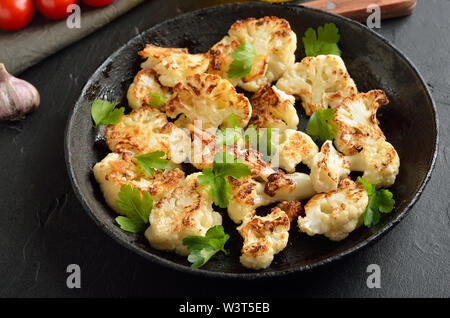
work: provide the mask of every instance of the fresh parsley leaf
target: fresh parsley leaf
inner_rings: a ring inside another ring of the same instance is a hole
[[[223,177],[230,176],[236,179],[247,176],[251,174],[251,170],[244,163],[237,160],[231,155],[227,153],[223,152],[224,153],[217,153],[214,158],[213,165],[214,174],[219,177]]]
[[[214,203],[221,208],[226,208],[229,202],[230,196],[229,191],[231,187],[227,178],[225,177],[230,176],[236,179],[250,175],[251,171],[244,163],[237,161],[232,155],[222,152],[224,153],[216,153],[213,163],[213,168],[207,168],[203,170],[201,175],[198,178],[199,183],[203,185],[211,185],[211,193]]]
[[[183,245],[187,246],[190,253],[188,257],[188,261],[193,264],[190,266],[193,268],[198,268],[204,265],[214,255],[218,252],[221,251],[228,255],[228,253],[224,247],[229,238],[229,234],[225,234],[224,229],[222,225],[218,225],[213,227],[212,227],[206,232],[205,236],[188,236],[183,239]]]
[[[223,177],[216,176],[212,168],[208,168],[203,170],[201,175],[198,178],[199,183],[203,185],[211,185],[211,195],[215,204],[222,208],[226,208],[229,202],[231,196],[229,192],[231,187],[227,179]]]
[[[167,100],[164,96],[160,94],[156,94],[150,93],[149,96],[151,96],[149,104],[150,107],[155,108],[160,108],[164,105]]]
[[[137,233],[142,231],[145,230],[146,224],[144,223],[139,219],[134,219],[127,217],[122,216],[118,216],[115,220],[119,225],[122,230],[128,232],[133,233]]]
[[[124,185],[120,187],[119,200],[115,201],[117,206],[126,216],[118,216],[115,220],[120,226],[122,230],[133,233],[139,232],[145,229],[149,221],[149,216],[153,206],[153,201],[148,191],[142,194],[138,188],[128,185]]]
[[[123,107],[117,109],[115,108],[120,102],[109,103],[108,101],[96,100],[91,104],[91,115],[96,127],[100,125],[116,124],[120,122],[120,118],[124,113],[125,108]]]
[[[335,114],[333,108],[327,108],[329,109],[315,111],[310,118],[307,124],[307,134],[311,136],[314,141],[317,141],[317,139],[324,141],[334,139],[335,133],[332,127],[328,122],[333,118]]]
[[[158,171],[168,170],[172,170],[168,160],[161,158],[166,154],[162,151],[155,151],[153,152],[136,156],[134,157],[142,170],[148,175],[152,177],[154,176],[154,170],[160,170]]]
[[[307,56],[330,55],[336,55],[340,56],[342,52],[339,48],[337,43],[339,42],[340,38],[339,30],[334,23],[326,23],[325,25],[319,26],[317,32],[312,28],[308,28],[304,35],[302,39],[304,45],[305,51]]]
[[[251,71],[253,63],[257,55],[256,51],[251,43],[247,42],[243,42],[230,54],[233,59],[228,73],[228,78],[242,78],[249,74]]]
[[[393,199],[393,194],[389,190],[385,189],[381,189],[377,190],[375,184],[372,184],[360,177],[357,179],[360,181],[368,195],[369,201],[364,213],[364,224],[368,227],[378,224],[380,217],[380,213],[388,213],[392,211],[396,200]]]

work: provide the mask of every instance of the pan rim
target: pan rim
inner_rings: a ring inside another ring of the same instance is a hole
[[[201,13],[228,7],[271,7],[275,6],[287,8],[300,8],[306,12],[313,12],[327,16],[331,16],[341,20],[345,23],[349,23],[363,29],[383,42],[408,65],[420,81],[425,89],[426,96],[431,104],[434,122],[433,132],[435,136],[433,154],[428,164],[427,172],[417,191],[412,199],[399,215],[367,239],[348,249],[330,257],[325,258],[315,263],[284,270],[264,272],[235,273],[211,271],[203,269],[194,269],[188,266],[179,264],[160,256],[152,254],[140,248],[131,242],[122,239],[107,227],[96,215],[90,207],[82,192],[78,183],[71,159],[70,134],[72,127],[74,115],[79,105],[78,101],[84,94],[87,88],[86,82],[74,106],[69,114],[64,135],[64,150],[66,166],[71,183],[76,196],[88,214],[101,229],[122,246],[155,263],[182,272],[204,277],[231,279],[243,279],[250,280],[279,277],[306,271],[326,265],[352,254],[364,247],[375,243],[403,219],[410,211],[422,194],[430,179],[435,166],[439,142],[439,129],[436,104],[423,77],[411,60],[386,38],[364,25],[345,17],[317,9],[289,3],[285,4],[267,3],[239,3],[237,4],[228,4],[204,8],[186,13],[161,22],[149,28],[141,33],[148,32],[167,23],[172,23],[189,15]],[[90,78],[100,71],[136,38],[142,36],[138,34],[116,50],[91,74]]]

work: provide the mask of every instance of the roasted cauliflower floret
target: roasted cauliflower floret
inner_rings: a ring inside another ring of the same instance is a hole
[[[93,171],[96,180],[99,184],[102,192],[108,205],[119,214],[124,214],[116,205],[116,201],[119,200],[118,194],[122,185],[130,185],[138,188],[142,192],[149,192],[153,200],[157,200],[167,193],[171,191],[178,186],[184,179],[184,172],[179,169],[167,171],[155,171],[154,177],[147,176],[141,169],[137,169],[136,163],[132,159],[132,153],[127,152],[121,153],[110,153],[100,162],[94,166]]]
[[[314,155],[318,153],[318,148],[310,136],[300,131],[290,129],[286,129],[280,136],[280,142],[277,148],[278,150],[279,167],[290,173],[294,172],[297,165],[301,162],[309,166],[311,165],[311,161]]]
[[[128,90],[127,95],[128,102],[130,107],[134,109],[139,108],[143,106],[150,106],[150,103],[152,96],[151,94],[161,95],[167,99],[170,97],[171,93],[170,89],[161,85],[157,79],[157,74],[154,70],[150,69],[143,69],[138,72]]]
[[[285,201],[303,200],[312,197],[316,193],[313,188],[309,174],[300,173],[284,174],[280,169],[277,172],[269,176],[268,181],[265,185],[264,190],[265,195],[269,198],[270,203]]]
[[[111,151],[115,152],[127,150],[137,154],[143,154],[158,151],[165,151],[165,157],[176,163],[181,163],[188,157],[190,150],[190,139],[187,133],[172,123],[167,121],[166,115],[157,109],[146,107],[141,107],[120,118],[120,123],[108,126],[105,131],[106,142]]]
[[[230,127],[229,118],[233,113],[238,122],[240,127],[245,127],[250,119],[252,109],[249,100],[242,94],[238,94],[232,84],[216,75],[206,74],[195,74],[197,75],[187,77],[186,81],[177,84],[174,88],[174,93],[171,98],[167,101],[165,106],[166,112],[169,117],[174,118],[181,114],[185,115],[175,122],[180,127],[186,127],[188,123],[195,124],[195,121],[201,121],[202,128],[217,128],[222,125],[225,127]]]
[[[314,156],[311,166],[311,171],[310,175],[313,186],[316,192],[320,193],[323,192],[329,192],[337,189],[340,180],[346,177],[350,174],[350,163],[345,159],[343,155],[337,152],[333,146],[331,141],[329,140],[322,145],[321,151]]]
[[[345,99],[335,108],[335,115],[330,122],[335,132],[335,144],[337,149],[348,156],[357,154],[359,150],[363,147],[363,144],[368,138],[377,140],[384,139],[383,133],[379,127],[379,122],[376,116],[378,108],[389,103],[388,99],[382,90],[373,90],[366,93],[359,93]]]
[[[290,222],[291,222],[296,219],[301,215],[304,214],[304,210],[302,206],[300,201],[284,201],[279,203],[275,206],[279,208],[288,215]]]
[[[183,244],[183,238],[190,235],[204,236],[208,229],[216,225],[220,225],[222,221],[221,215],[213,210],[212,205],[213,201],[210,192],[210,187],[199,184],[197,178],[199,173],[188,175],[183,184],[168,193],[158,201],[154,203],[149,219],[150,227],[146,230],[145,235],[152,247],[161,250],[174,251],[181,255],[189,255],[187,248]]]
[[[174,87],[179,82],[184,81],[187,76],[205,72],[208,68],[209,60],[208,54],[189,54],[187,49],[183,48],[165,48],[147,44],[143,50],[139,52],[140,57],[148,59],[140,66],[143,68],[150,68],[157,72],[159,82],[163,85],[169,87]]]
[[[246,148],[234,147],[234,156],[241,161],[246,164],[251,171],[251,175],[253,178],[260,179],[267,181],[269,176],[275,172],[270,163],[263,160],[261,153],[256,150],[250,148],[248,149]]]
[[[236,85],[248,91],[254,92],[258,90],[261,85],[268,84],[278,79],[286,70],[291,65],[295,63],[295,57],[294,53],[296,49],[297,41],[296,35],[290,27],[288,21],[275,17],[264,17],[259,19],[251,18],[244,20],[238,20],[231,26],[227,36],[226,36],[209,50],[210,60],[208,71],[210,73],[219,75]],[[248,42],[253,46],[257,54],[252,66],[251,72],[243,78],[228,78],[228,73],[233,60],[231,53],[244,42]]]
[[[227,208],[229,217],[238,224],[251,214],[256,208],[278,202],[287,201],[297,201],[306,199],[312,197],[315,193],[308,175],[300,173],[295,173],[286,175],[280,171],[268,176],[268,182],[258,181],[251,177],[235,179],[228,177],[231,187],[230,191],[231,197]]]
[[[296,129],[299,122],[299,118],[294,106],[295,98],[281,91],[274,86],[270,87],[270,85],[263,85],[253,96],[251,99],[252,111],[252,115],[249,124],[256,126],[258,128],[278,128],[280,131],[288,128],[292,129]]]
[[[363,145],[363,150],[356,155],[345,157],[350,162],[351,170],[364,172],[363,177],[365,180],[380,187],[388,187],[394,184],[396,177],[399,172],[400,160],[395,148],[388,142],[382,139],[375,140],[371,139],[366,139]]]
[[[287,214],[277,207],[271,209],[271,213],[264,217],[254,216],[245,220],[242,225],[238,227],[238,231],[244,239],[244,243],[241,252],[240,262],[245,267],[257,270],[267,268],[271,263],[275,255],[284,249],[287,245],[289,236],[290,222]]]
[[[228,177],[229,182],[231,187],[230,191],[231,197],[227,209],[229,217],[237,224],[241,223],[247,216],[251,215],[256,208],[270,203],[270,199],[264,193],[264,184],[255,180],[251,176],[243,178],[235,179]]]
[[[310,116],[317,110],[321,110],[338,105],[344,98],[357,93],[356,85],[348,73],[345,65],[343,61],[339,56],[333,55],[321,55],[314,57],[306,57],[299,63],[294,64],[291,68],[288,69],[278,81],[276,85],[278,88],[289,94],[296,96],[302,100],[302,104],[307,115]]]
[[[305,206],[305,217],[298,217],[298,225],[301,232],[305,232],[309,235],[322,234],[331,240],[335,241],[339,241],[345,238],[359,225],[363,214],[368,203],[368,196],[362,185],[358,182],[353,182],[349,177],[340,181],[338,189],[327,193],[318,194],[311,198]]]

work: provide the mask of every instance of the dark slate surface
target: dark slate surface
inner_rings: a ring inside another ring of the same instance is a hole
[[[435,171],[422,196],[409,215],[380,241],[347,258],[318,269],[274,280],[248,281],[228,281],[202,278],[179,273],[151,263],[116,244],[94,224],[75,197],[66,172],[63,147],[64,129],[69,112],[87,79],[104,59],[138,32],[162,20],[192,9],[192,2],[199,6],[210,5],[219,1],[154,1],[148,2],[81,41],[63,50],[23,73],[21,77],[33,83],[41,93],[42,103],[40,109],[25,121],[12,124],[0,124],[0,159],[2,163],[0,229],[0,297],[152,296],[167,297],[226,295],[242,296],[370,297],[449,297],[450,257],[450,208],[449,193],[450,143],[448,126],[450,122],[450,55],[450,23],[448,16],[450,1],[438,0],[419,1],[416,11],[411,17],[382,22],[380,33],[388,38],[407,55],[422,73],[430,87],[437,105],[440,127],[440,146]],[[70,289],[66,288],[67,264],[79,264],[82,272],[82,289]],[[366,285],[368,264],[378,264],[381,268],[381,289],[369,289]]]

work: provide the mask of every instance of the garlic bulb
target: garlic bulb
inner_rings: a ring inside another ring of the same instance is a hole
[[[34,86],[27,82],[11,75],[7,72],[3,63],[0,63],[0,120],[10,120],[12,121],[24,118],[26,114],[36,109],[40,103],[40,97],[38,92]]]

